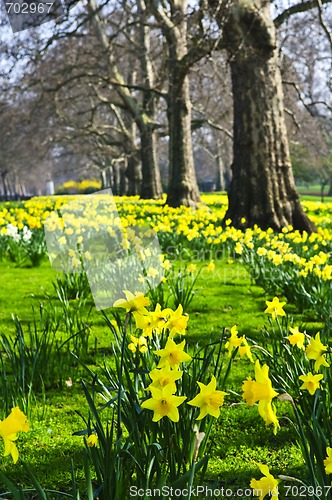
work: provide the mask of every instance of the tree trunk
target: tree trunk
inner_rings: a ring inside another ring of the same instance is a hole
[[[229,206],[225,218],[230,218],[235,227],[251,227],[255,224],[264,229],[271,227],[278,232],[282,227],[290,225],[301,231],[305,230],[311,233],[316,228],[303,212],[295,186],[291,165],[284,115],[283,95],[276,40],[276,32],[271,16],[269,3],[261,0],[255,4],[244,0],[235,0],[224,33],[224,37],[230,61],[234,104],[234,135],[232,171],[233,175],[229,190]],[[246,219],[245,225],[241,221],[242,217]]]
[[[139,29],[139,57],[141,70],[144,84],[143,97],[143,106],[144,114],[138,122],[138,126],[140,130],[141,148],[142,176],[141,198],[148,199],[160,199],[162,196],[162,188],[161,179],[157,156],[157,145],[154,127],[155,117],[155,95],[153,91],[154,85],[154,77],[151,59],[151,52],[150,41],[151,39],[148,21],[150,14],[147,9],[145,0],[138,0],[137,4],[140,18]]]
[[[160,172],[157,160],[156,139],[155,133],[150,126],[145,125],[140,131],[141,145],[142,182],[141,189],[141,198],[148,199],[160,199],[162,196],[162,189]]]
[[[173,207],[177,207],[181,205],[190,206],[196,208],[200,198],[194,166],[191,130],[191,104],[189,90],[188,70],[183,63],[182,59],[187,53],[187,22],[186,17],[187,5],[185,0],[179,0],[176,4],[172,13],[174,28],[169,31],[167,38],[169,57],[169,83],[167,107],[169,131],[169,180],[167,204]]]
[[[104,169],[100,170],[100,171],[101,189],[103,190],[109,188],[107,187],[111,187],[108,184],[108,180],[107,178],[106,171],[107,170]]]
[[[136,154],[133,154],[128,157],[127,161],[126,176],[128,180],[128,193],[127,191],[128,196],[136,196],[141,194],[142,176],[141,166],[139,159]]]
[[[225,168],[223,158],[223,154],[222,145],[220,139],[218,139],[220,138],[216,139],[217,146],[216,165],[217,169],[216,184],[216,190],[219,191],[224,191],[225,189]]]
[[[126,176],[126,168],[124,164],[120,164],[119,166],[118,164],[119,171],[118,169],[119,175],[119,192],[120,196],[126,196],[128,193],[128,180]]]

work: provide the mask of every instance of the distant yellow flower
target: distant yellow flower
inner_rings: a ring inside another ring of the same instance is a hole
[[[191,273],[195,272],[195,271],[197,267],[195,264],[190,264],[189,266],[188,264],[187,270]]]
[[[200,382],[197,382],[200,388],[200,392],[195,398],[188,402],[188,404],[200,408],[200,414],[196,420],[201,420],[207,415],[211,415],[216,418],[218,418],[220,414],[220,406],[222,406],[224,402],[224,398],[227,393],[222,391],[216,390],[216,380],[213,375],[210,382],[207,386]]]
[[[160,272],[156,269],[152,267],[150,267],[147,272],[147,277],[155,278],[159,273]]]
[[[286,314],[284,310],[282,309],[286,302],[279,302],[279,301],[278,297],[274,297],[272,301],[271,302],[267,301],[266,302],[267,307],[264,312],[268,314],[271,314],[273,319],[275,319],[279,316],[285,316]]]
[[[155,354],[161,357],[160,362],[159,360],[158,368],[161,368],[167,365],[167,362],[171,368],[177,370],[180,364],[180,363],[189,361],[191,360],[191,356],[184,352],[185,340],[184,340],[179,344],[175,343],[172,338],[168,338],[164,349],[154,351]]]
[[[71,263],[72,261],[72,266],[75,267],[79,267],[81,266],[81,262],[80,259],[76,258],[78,257],[73,257]]]
[[[124,249],[128,250],[130,248],[130,244],[128,240],[127,239],[123,239],[122,243],[121,241],[121,245]]]
[[[167,259],[162,263],[162,267],[166,270],[169,270],[172,266],[170,261]]]
[[[98,436],[96,434],[92,434],[88,436],[87,441],[88,446],[91,447],[97,446],[98,442]]]
[[[147,342],[145,337],[141,336],[138,338],[135,337],[131,335],[130,337],[131,341],[132,342],[128,345],[128,349],[132,351],[134,354],[137,350],[137,349],[142,353],[146,352],[148,348],[147,346]]]
[[[274,429],[274,433],[276,433],[279,427],[279,423],[274,408],[272,405],[272,399],[279,394],[272,388],[272,383],[268,376],[269,368],[266,364],[261,367],[258,359],[255,364],[255,376],[256,380],[252,380],[250,376],[243,383],[242,390],[243,388],[243,397],[248,405],[252,406],[258,401],[258,409],[259,413],[264,420],[267,426],[273,423]]]
[[[331,447],[327,447],[326,450],[327,456],[325,460],[324,461],[325,470],[326,474],[332,474],[332,449]]]
[[[239,242],[237,242],[235,246],[235,252],[236,254],[241,255],[243,252],[243,247],[241,243]]]
[[[262,500],[268,495],[276,499],[278,498],[278,485],[280,481],[276,479],[270,474],[268,466],[263,464],[257,464],[261,472],[264,476],[260,480],[252,479],[250,483],[250,487],[253,488],[255,496],[259,496],[259,500]]]
[[[305,351],[308,359],[315,360],[314,368],[317,372],[321,365],[328,367],[331,366],[327,362],[324,356],[324,352],[328,349],[325,347],[320,340],[320,333],[318,332],[314,338],[310,338],[310,342]]]
[[[267,250],[263,247],[259,247],[257,250],[257,254],[260,256],[265,256],[267,254]]]
[[[171,383],[160,389],[154,387],[150,387],[152,397],[141,404],[141,407],[147,409],[152,410],[154,413],[152,421],[156,422],[165,416],[166,416],[171,420],[175,422],[179,422],[179,414],[178,407],[185,401],[186,397],[184,396],[173,396],[173,387]]]
[[[304,345],[305,337],[304,333],[299,332],[299,331],[298,327],[293,327],[295,328],[289,327],[289,329],[292,334],[293,335],[289,335],[288,338],[289,341],[292,346],[296,346],[300,349],[305,349]]]
[[[18,450],[14,442],[17,438],[17,433],[21,431],[26,432],[30,429],[29,424],[25,415],[18,407],[14,407],[11,411],[10,415],[2,421],[0,421],[0,435],[4,440],[5,448],[4,452],[4,456],[11,454],[14,464],[17,462],[19,454],[18,455]]]
[[[66,243],[66,238],[67,237],[63,236],[58,239],[58,243],[61,245],[65,245]]]
[[[215,265],[213,260],[211,260],[209,264],[207,266],[208,271],[212,271],[211,272],[215,270]]]
[[[323,376],[322,374],[318,374],[314,375],[310,372],[306,375],[302,375],[298,378],[304,382],[300,389],[307,389],[312,396],[320,386],[319,382],[322,380]]]

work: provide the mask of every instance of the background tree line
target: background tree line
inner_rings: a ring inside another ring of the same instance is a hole
[[[58,182],[73,176],[101,177],[103,187],[111,187],[116,194],[138,194],[145,198],[158,198],[167,190],[167,203],[173,206],[182,204],[195,207],[200,198],[197,180],[201,183],[214,182],[218,189],[229,189],[230,204],[227,216],[239,227],[244,216],[248,225],[273,226],[276,230],[288,223],[309,231],[313,229],[300,208],[291,167],[292,157],[295,175],[301,180],[331,177],[331,11],[327,1],[305,1],[286,6],[262,1],[226,0],[204,0],[189,4],[184,0],[88,0],[78,4],[62,19],[11,37],[4,18],[2,29],[0,171],[3,194],[26,193],[35,189],[42,189],[46,178],[51,175]]]

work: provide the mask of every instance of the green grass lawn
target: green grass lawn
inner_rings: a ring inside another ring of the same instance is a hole
[[[302,458],[296,442],[296,435],[287,417],[290,410],[286,403],[277,402],[281,428],[276,437],[270,428],[266,428],[255,407],[247,407],[241,400],[241,382],[249,375],[253,376],[253,366],[248,360],[235,358],[228,387],[229,393],[212,437],[213,444],[209,464],[209,478],[219,486],[248,487],[252,477],[260,477],[256,462],[268,463],[272,473],[305,477]],[[71,478],[71,458],[74,462],[78,481],[82,480],[82,458],[83,440],[71,434],[85,426],[79,414],[88,417],[88,408],[81,389],[80,379],[85,376],[80,367],[75,366],[69,374],[72,381],[59,387],[56,382],[41,394],[35,396],[31,417],[31,432],[21,435],[18,441],[21,459],[29,466],[43,487],[68,490]],[[268,325],[268,319],[264,313],[265,301],[271,299],[262,288],[253,285],[245,269],[237,261],[231,264],[221,261],[216,263],[215,273],[202,273],[197,282],[195,298],[190,306],[187,339],[189,345],[219,339],[225,327],[229,329],[236,324],[240,334],[265,346],[264,327]],[[11,314],[18,315],[25,329],[33,320],[33,313],[37,316],[41,303],[45,303],[47,292],[53,302],[57,301],[52,283],[56,274],[46,262],[39,268],[17,268],[3,261],[0,265],[1,280],[0,303],[0,331],[8,336],[14,335],[15,330]],[[101,313],[92,307],[89,319],[90,327],[88,352],[84,354],[84,361],[95,371],[104,361],[111,362],[110,346],[112,339]],[[8,458],[2,460],[2,470],[9,475],[14,483],[26,484],[26,474],[20,461],[15,467]],[[296,316],[298,323],[308,323],[313,318],[297,315],[292,306],[286,306],[286,310]],[[93,303],[90,299],[82,313],[87,315]],[[314,322],[309,325],[313,331],[318,328]]]

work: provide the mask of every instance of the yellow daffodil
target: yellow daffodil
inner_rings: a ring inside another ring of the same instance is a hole
[[[26,432],[30,429],[29,424],[25,415],[18,407],[14,407],[11,411],[10,415],[2,421],[0,421],[0,435],[3,439],[5,445],[4,456],[11,454],[14,464],[17,462],[19,454],[18,455],[18,450],[14,442],[18,438],[17,433],[21,431]]]
[[[212,271],[211,272],[215,270],[215,265],[213,260],[211,260],[209,264],[207,266],[208,271]]]
[[[184,396],[173,396],[173,387],[171,383],[160,389],[154,387],[150,387],[152,397],[141,404],[141,408],[152,410],[154,413],[152,421],[156,422],[165,416],[174,422],[179,422],[179,414],[178,407],[185,401],[186,397]]]
[[[314,338],[310,338],[310,342],[305,351],[307,356],[311,360],[315,360],[314,368],[317,372],[321,365],[327,367],[331,366],[327,362],[325,358],[324,353],[327,349],[327,347],[323,345],[320,339],[320,333],[318,332]]]
[[[187,270],[191,273],[195,272],[195,271],[197,267],[195,264],[191,264],[187,266]]]
[[[145,353],[148,349],[147,345],[147,341],[145,337],[141,336],[138,338],[135,337],[131,335],[130,337],[131,341],[132,342],[128,345],[128,349],[132,351],[134,354],[137,350],[138,349],[141,353]]]
[[[243,337],[238,337],[238,333],[237,326],[235,325],[230,329],[231,334],[229,339],[228,340],[225,345],[226,349],[228,349],[228,357],[230,357],[233,350],[235,348],[240,346],[243,340]]]
[[[161,357],[157,368],[161,368],[167,365],[167,362],[171,368],[177,370],[180,364],[180,363],[190,361],[191,357],[186,353],[184,352],[185,340],[184,340],[179,344],[175,343],[172,338],[168,338],[164,349],[154,351],[155,354]]]
[[[251,362],[254,363],[253,356],[252,358],[251,348],[248,344],[246,338],[245,340],[245,336],[243,336],[242,339],[242,345],[239,346],[239,353],[240,357],[242,357],[246,355]]]
[[[236,254],[241,255],[243,252],[243,247],[241,243],[239,242],[237,242],[235,246],[235,252]]]
[[[255,364],[255,376],[256,380],[252,380],[250,376],[243,383],[242,390],[243,388],[243,397],[248,405],[252,406],[258,401],[258,409],[259,413],[264,420],[267,426],[273,423],[274,429],[274,433],[276,433],[279,427],[279,423],[273,406],[272,405],[272,399],[279,394],[272,388],[272,383],[268,376],[269,368],[266,364],[261,367],[258,359]]]
[[[149,267],[148,271],[147,272],[147,277],[156,278],[156,277],[159,273],[160,272],[156,269],[152,267]]]
[[[162,310],[160,304],[157,304],[155,310],[156,311],[150,311],[146,313],[148,314],[142,315],[138,315],[135,317],[136,321],[136,327],[143,330],[143,335],[145,336],[152,337],[153,333],[159,334],[162,329],[166,327],[166,325],[168,314],[168,310],[166,309]]]
[[[267,254],[267,250],[263,247],[259,247],[257,250],[257,254],[260,256],[265,256]]]
[[[241,357],[245,356],[245,355],[249,358],[251,362],[254,362],[252,356],[250,347],[247,342],[247,341],[244,336],[238,337],[238,332],[237,327],[235,324],[231,329],[230,331],[231,333],[230,337],[226,343],[225,346],[228,350],[228,357],[230,357],[234,348],[238,348],[238,351]]]
[[[320,386],[319,382],[323,379],[323,374],[319,374],[313,375],[310,371],[307,375],[303,375],[299,376],[299,379],[304,382],[300,389],[307,389],[312,396]]]
[[[200,413],[197,420],[201,420],[207,415],[211,415],[216,418],[218,418],[220,414],[220,406],[222,406],[224,402],[224,398],[227,393],[222,391],[216,390],[216,380],[213,375],[210,382],[207,386],[200,382],[197,382],[200,388],[200,392],[195,398],[188,402],[188,404],[200,408]]]
[[[271,314],[273,319],[275,319],[279,316],[285,316],[286,314],[284,310],[282,309],[286,302],[279,302],[279,301],[278,297],[274,297],[272,301],[271,302],[267,301],[266,302],[267,307],[264,312],[268,314]]]
[[[92,434],[88,436],[87,441],[88,446],[91,447],[97,446],[98,442],[98,436],[96,434]]]
[[[175,381],[180,379],[184,373],[179,370],[171,370],[169,366],[167,365],[160,369],[156,368],[150,371],[149,375],[152,381],[152,382],[148,388],[153,387],[160,389],[164,388],[167,385],[172,385],[173,393],[177,392],[176,391],[176,386]]]
[[[272,474],[270,474],[268,466],[263,464],[257,464],[261,472],[265,476],[258,480],[252,479],[250,483],[250,487],[254,489],[254,495],[259,497],[259,500],[263,500],[267,495],[275,499],[279,498],[278,495],[278,485],[280,481],[274,478]]]
[[[167,259],[162,262],[162,266],[166,271],[171,269],[172,265],[170,261]]]
[[[141,292],[137,292],[134,294],[129,291],[124,291],[126,299],[119,299],[114,302],[113,307],[119,307],[123,308],[128,312],[132,312],[135,317],[139,314],[149,314],[145,306],[149,306],[150,302],[149,298],[144,296]]]
[[[189,317],[187,314],[183,315],[183,309],[181,303],[176,310],[168,309],[164,310],[169,316],[166,326],[170,331],[169,336],[173,337],[176,333],[184,335],[186,330]]]
[[[296,346],[300,349],[305,349],[304,345],[305,337],[304,333],[299,332],[299,331],[298,327],[293,327],[295,328],[289,327],[289,329],[292,334],[293,335],[289,335],[288,338],[289,341],[292,346]]]
[[[331,447],[327,447],[326,450],[327,456],[325,460],[324,459],[325,473],[328,474],[332,474],[332,449]]]

